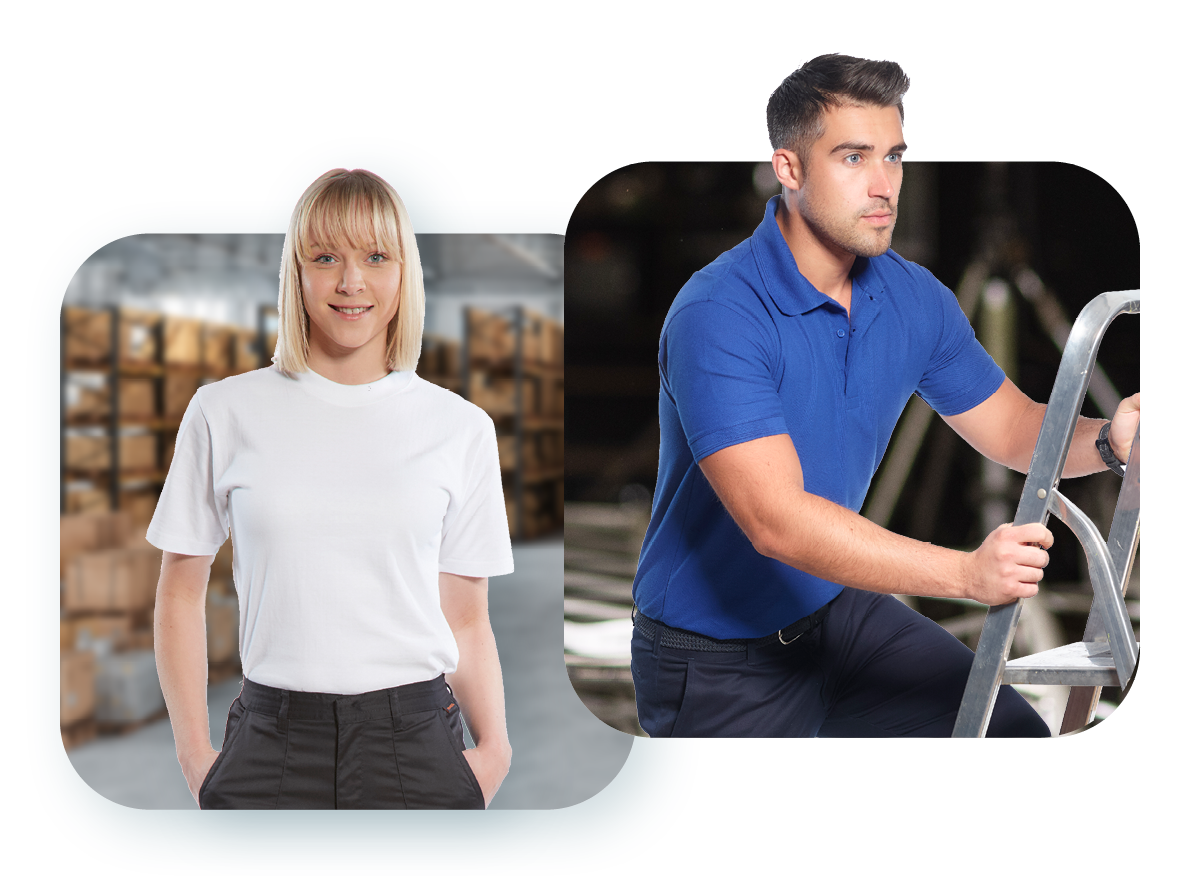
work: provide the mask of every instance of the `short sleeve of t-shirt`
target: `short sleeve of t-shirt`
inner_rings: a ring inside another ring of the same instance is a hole
[[[770,329],[738,310],[716,301],[704,300],[687,304],[669,319],[663,333],[659,362],[665,387],[676,408],[693,457],[698,461],[724,448],[763,437],[787,433],[787,426],[775,379],[778,344]]]
[[[443,531],[439,560],[439,571],[470,577],[488,577],[511,573],[514,569],[494,426],[488,417],[483,416],[469,451],[468,460],[460,490],[452,496],[443,520]]]
[[[181,554],[205,556],[215,554],[230,534],[225,500],[215,498],[213,448],[210,427],[199,402],[198,394],[193,396],[181,421],[169,471],[147,534],[147,541],[160,549]]]
[[[1004,373],[975,337],[973,329],[953,293],[922,268],[914,266],[925,278],[930,294],[921,300],[930,305],[929,326],[940,327],[940,333],[918,386],[917,393],[941,416],[952,416],[967,411],[990,397],[1003,383]]]

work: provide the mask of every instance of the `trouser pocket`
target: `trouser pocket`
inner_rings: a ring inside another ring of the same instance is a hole
[[[484,809],[484,798],[479,785],[463,753],[464,743],[462,721],[457,705],[452,705],[448,708],[402,715],[394,729],[397,768],[401,781],[405,804],[408,809]]]

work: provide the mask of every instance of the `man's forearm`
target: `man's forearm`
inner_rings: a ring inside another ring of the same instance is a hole
[[[813,575],[848,586],[876,592],[958,598],[967,596],[966,553],[936,546],[895,534],[857,514],[823,498],[801,490],[783,504],[776,504],[773,516],[764,509],[764,517],[748,535],[758,552]]]
[[[812,575],[843,585],[878,592],[944,597],[968,597],[993,606],[1034,594],[1054,537],[1041,523],[996,529],[977,550],[967,553],[938,547],[888,532],[863,517],[804,489],[803,474],[789,435],[773,435],[720,450],[700,462],[701,469],[726,508],[758,552]]]

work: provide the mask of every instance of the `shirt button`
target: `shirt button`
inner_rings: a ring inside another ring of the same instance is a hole
[[[846,334],[844,329],[838,329],[837,334],[839,338],[843,338]]]

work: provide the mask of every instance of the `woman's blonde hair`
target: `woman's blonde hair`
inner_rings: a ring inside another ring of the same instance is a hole
[[[309,319],[303,304],[301,285],[301,266],[309,249],[343,246],[358,248],[377,248],[402,263],[398,310],[387,329],[386,365],[389,370],[414,370],[420,353],[425,305],[422,273],[415,235],[403,202],[393,188],[380,177],[366,170],[335,169],[322,175],[307,188],[294,209],[285,238],[280,271],[278,340],[272,363],[288,374],[308,371]]]

